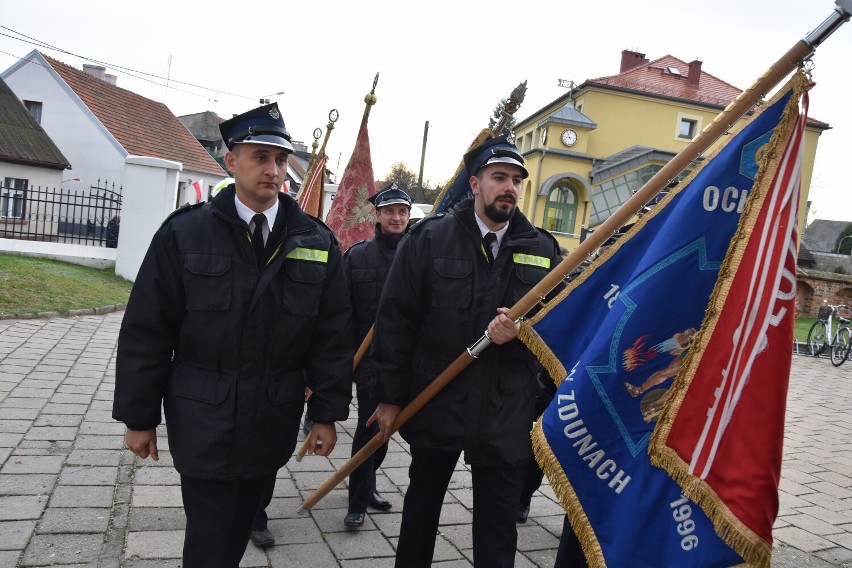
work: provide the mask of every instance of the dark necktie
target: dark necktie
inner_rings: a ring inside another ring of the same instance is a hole
[[[264,266],[264,249],[263,228],[266,217],[262,214],[257,214],[253,216],[252,221],[254,224],[254,229],[252,235],[252,245],[254,249],[259,270],[262,271]]]
[[[496,243],[497,238],[496,234],[492,232],[487,232],[483,237],[483,246],[487,258],[489,263],[493,263],[494,259],[493,248],[493,244]]]

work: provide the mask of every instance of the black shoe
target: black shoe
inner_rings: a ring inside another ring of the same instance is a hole
[[[268,547],[274,545],[275,539],[271,532],[267,529],[257,530],[252,529],[250,539],[252,543],[259,547]]]
[[[357,528],[363,526],[365,519],[365,513],[347,513],[344,520],[344,524],[346,527]]]
[[[306,416],[304,421],[303,428],[303,433],[304,431],[305,436],[308,436],[312,430],[313,422],[310,418]]]
[[[378,492],[374,490],[370,495],[368,501],[369,506],[377,510],[382,511],[387,511],[392,508],[392,504],[387,500],[382,497]]]
[[[518,511],[517,522],[520,523],[526,523],[529,515],[530,507],[526,506],[524,507],[520,507]]]

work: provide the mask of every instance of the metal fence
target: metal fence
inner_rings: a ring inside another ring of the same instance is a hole
[[[96,185],[91,186],[88,191],[82,190],[71,191],[53,188],[17,188],[0,186],[0,238],[56,242],[116,248],[119,231],[122,187],[99,179]]]

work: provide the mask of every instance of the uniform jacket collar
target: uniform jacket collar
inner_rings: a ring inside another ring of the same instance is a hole
[[[524,240],[530,238],[535,238],[536,234],[536,229],[517,208],[514,213],[509,222],[509,226],[505,236],[503,246],[522,245]],[[475,213],[473,207],[474,199],[470,198],[460,202],[449,213],[455,216],[469,233],[479,241],[481,238],[481,234],[475,218]]]

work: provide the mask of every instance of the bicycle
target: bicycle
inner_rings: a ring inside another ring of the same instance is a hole
[[[840,324],[832,349],[832,364],[837,367],[843,364],[849,357],[852,350],[852,340],[849,339],[852,334],[852,330],[849,326],[850,320],[842,317],[838,317]]]
[[[847,305],[830,305],[825,300],[818,312],[818,319],[812,326],[808,334],[807,343],[810,354],[817,357],[829,350],[832,364],[838,368],[849,357],[852,344],[850,337],[852,333],[849,326],[851,320],[837,315],[838,326],[835,333],[833,320],[838,311],[842,308],[848,311],[852,311]]]

